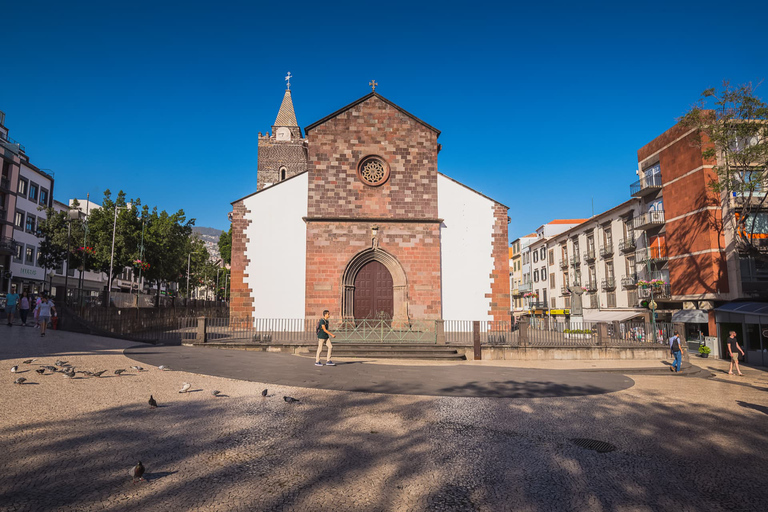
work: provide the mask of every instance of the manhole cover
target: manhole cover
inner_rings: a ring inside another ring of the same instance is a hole
[[[576,445],[583,448],[595,451],[599,453],[604,453],[611,452],[616,450],[615,446],[609,443],[602,441],[592,439],[582,438],[572,438],[571,441]]]

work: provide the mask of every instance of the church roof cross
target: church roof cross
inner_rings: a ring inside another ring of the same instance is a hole
[[[368,85],[372,87],[372,91],[375,92],[375,89],[377,85],[379,85],[375,80],[371,80]]]
[[[285,79],[287,83],[287,88],[289,91],[290,87],[290,81],[292,77],[291,73],[289,71],[286,76]]]

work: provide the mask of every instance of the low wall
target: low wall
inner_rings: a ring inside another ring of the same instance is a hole
[[[662,359],[669,357],[669,349],[662,345],[651,347],[623,347],[619,346],[563,347],[481,346],[482,360],[590,360],[599,359],[603,360]],[[474,360],[474,354],[473,347],[457,347],[459,351],[463,349],[467,360]]]

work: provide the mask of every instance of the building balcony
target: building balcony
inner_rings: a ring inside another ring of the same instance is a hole
[[[596,258],[596,254],[594,248],[590,249],[587,249],[587,250],[584,255],[584,261],[585,263],[589,263],[594,262]]]
[[[570,259],[570,264],[573,266],[579,266],[580,264],[580,255],[577,251]]]
[[[647,177],[645,177],[630,185],[630,195],[634,197],[643,197],[658,192],[662,187],[662,182],[660,173]]]
[[[514,288],[512,291],[513,298],[514,297],[518,297],[522,296],[523,291],[522,293],[519,289],[520,288]]]
[[[560,268],[563,269],[567,269],[568,267],[568,261],[567,257],[560,261]]]
[[[540,301],[533,301],[529,303],[529,309],[548,309],[546,302]]]
[[[654,210],[641,215],[633,219],[633,228],[636,230],[641,230],[650,229],[662,226],[665,222],[664,210]]]
[[[565,296],[570,294],[571,293],[568,286],[562,286],[561,289],[561,295]]]
[[[596,279],[591,279],[593,280],[588,280],[584,285],[588,292],[596,292],[597,290],[597,283]]]
[[[616,283],[614,278],[606,278],[601,281],[601,289],[604,290],[614,290],[616,287]]]
[[[5,255],[12,255],[16,253],[16,247],[17,243],[14,239],[7,237],[2,237],[0,240],[0,254]]]
[[[518,286],[518,290],[521,294],[532,291],[532,283],[523,283]]]
[[[618,246],[620,251],[624,252],[628,252],[636,250],[636,243],[634,238],[627,238],[625,239],[621,239]]]
[[[621,282],[622,288],[626,289],[635,288],[637,285],[637,275],[635,274],[628,275],[622,276]]]
[[[637,291],[638,291],[638,297],[641,299],[669,299],[671,296],[671,290],[669,284],[666,284],[659,286],[639,287]]]
[[[612,246],[608,245],[610,246],[605,246],[600,248],[599,253],[601,258],[605,259],[613,255],[614,251]]]

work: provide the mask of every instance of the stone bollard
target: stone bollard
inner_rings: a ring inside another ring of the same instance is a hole
[[[196,340],[195,338],[196,343],[205,343],[207,340],[207,333],[206,328],[207,326],[206,317],[203,316],[198,318],[196,334]]]
[[[442,345],[446,345],[446,340],[444,328],[444,320],[436,320],[436,344]]]
[[[528,346],[528,337],[529,321],[521,318],[518,323],[519,337],[519,342],[520,346]]]
[[[597,345],[608,345],[609,343],[608,324],[602,322],[598,324],[597,335]]]
[[[481,360],[482,356],[480,336],[480,321],[473,321],[473,337],[474,357],[473,355],[474,360]]]

